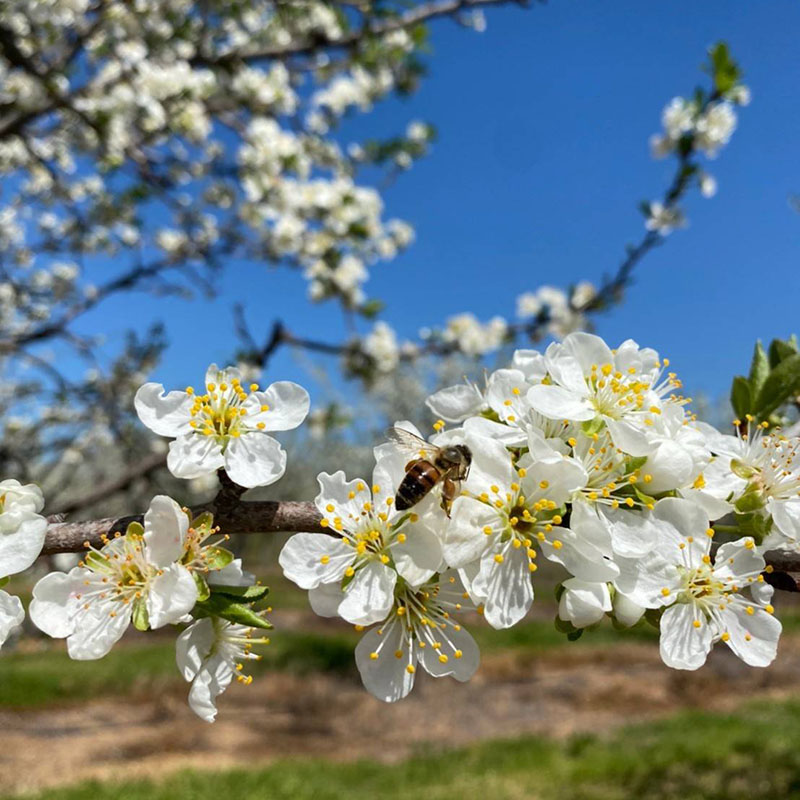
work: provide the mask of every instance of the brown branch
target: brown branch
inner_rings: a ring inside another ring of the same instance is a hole
[[[215,514],[215,523],[226,533],[325,532],[320,523],[321,517],[313,502],[273,501],[247,501],[221,508],[219,498],[213,502],[193,509],[193,514],[208,510]],[[109,518],[80,522],[51,521],[48,527],[45,544],[41,554],[46,555],[83,551],[87,542],[95,547],[103,547],[103,537],[125,532],[128,524],[133,521],[142,522],[142,514],[116,518]]]
[[[224,484],[213,503],[194,509],[194,513],[209,511],[215,514],[215,521],[226,534],[263,534],[283,532],[306,532],[331,533],[320,524],[322,517],[312,501],[237,501],[242,487]],[[52,520],[49,525],[42,555],[84,551],[87,542],[95,547],[102,547],[104,537],[124,533],[130,521],[142,522],[143,514],[116,518],[110,518],[81,522],[67,522]],[[778,589],[797,591],[797,577],[800,572],[800,555],[771,551],[765,554],[766,563],[773,568],[768,580]],[[776,580],[775,575],[785,575],[785,580]]]
[[[313,38],[294,42],[285,46],[267,48],[247,53],[233,53],[216,57],[199,54],[188,61],[193,66],[222,66],[236,62],[243,62],[247,63],[272,58],[283,58],[299,55],[310,55],[325,49],[342,49],[352,47],[367,37],[375,37],[385,35],[445,16],[453,16],[461,12],[487,6],[496,6],[514,4],[521,6],[528,6],[528,0],[440,0],[440,2],[425,3],[400,15],[385,18],[378,22],[365,20],[364,24],[337,38],[333,38],[317,33]]]

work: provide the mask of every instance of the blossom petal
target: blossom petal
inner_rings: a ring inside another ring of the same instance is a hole
[[[195,401],[194,397],[182,391],[171,391],[166,395],[163,384],[151,383],[146,383],[137,390],[134,399],[134,407],[142,423],[156,434],[167,437],[176,437],[187,434],[192,430],[189,423],[191,419],[191,409]]]
[[[770,497],[769,508],[776,526],[784,535],[794,540],[800,540],[800,498],[794,498],[782,501]]]
[[[441,645],[437,648],[433,648],[430,641],[426,642],[426,646],[417,648],[419,661],[427,672],[434,677],[440,677],[451,676],[461,682],[468,681],[474,674],[480,663],[480,652],[477,644],[471,634],[462,627],[457,631],[453,626],[431,632],[431,637]]]
[[[594,365],[598,367],[615,363],[614,354],[602,338],[594,334],[578,331],[567,335],[561,343],[562,352],[571,356],[577,360],[585,374],[589,373]]]
[[[473,384],[460,384],[440,390],[427,398],[426,404],[433,414],[448,422],[461,422],[472,416],[479,414],[486,404],[479,390]]]
[[[619,623],[626,627],[630,627],[636,624],[642,617],[645,613],[646,609],[635,602],[625,594],[619,590],[615,592],[613,600],[613,611],[615,620]]]
[[[356,664],[365,688],[377,698],[385,702],[395,702],[407,696],[413,687],[415,675],[406,668],[413,665],[414,657],[404,636],[402,625],[394,624],[387,628],[374,628],[365,634],[356,646],[355,653]],[[401,652],[401,658],[395,657],[397,652]],[[377,657],[371,657],[377,652]]]
[[[147,598],[147,605],[150,628],[156,629],[168,624],[175,624],[191,611],[197,601],[197,587],[191,574],[187,568],[181,565],[175,564],[166,568],[151,582]]]
[[[144,516],[144,537],[147,560],[157,567],[166,567],[180,559],[183,554],[183,545],[189,526],[188,516],[177,502],[165,495],[157,495],[151,502],[148,510]]]
[[[265,391],[252,392],[242,406],[247,412],[246,419],[248,426],[264,423],[264,431],[285,431],[297,428],[305,419],[309,411],[310,399],[308,392],[301,386],[293,382],[282,381],[271,384]],[[265,406],[268,410],[262,411]]]
[[[699,618],[693,603],[678,603],[666,609],[660,621],[660,654],[665,664],[675,669],[696,670],[704,664],[712,646],[713,631],[711,626],[704,618],[700,618],[700,624],[697,628],[694,623]]]
[[[482,560],[481,572],[473,585],[485,584],[485,599],[484,617],[491,626],[497,629],[503,629],[513,626],[527,614],[533,602],[534,594],[526,549],[509,547],[504,554],[504,560],[499,564],[495,562],[493,553],[487,553]]]
[[[689,452],[678,443],[669,439],[663,439],[647,457],[646,470],[651,476],[651,481],[648,485],[647,489],[649,493],[657,494],[687,485],[695,472],[694,462]]]
[[[471,417],[464,422],[464,431],[482,437],[495,439],[501,442],[507,447],[514,447],[523,445],[527,440],[527,434],[523,429],[504,424],[482,417]]]
[[[0,589],[0,648],[4,644],[12,630],[20,625],[24,619],[25,614],[23,606],[19,598],[8,594]]]
[[[213,436],[192,433],[185,436],[181,436],[170,443],[167,461],[168,468],[175,477],[183,479],[190,479],[207,476],[214,473],[223,466],[225,462],[220,445]]]
[[[588,400],[584,397],[560,386],[540,384],[530,388],[527,394],[528,402],[537,412],[550,419],[566,419],[576,421],[587,421],[593,419],[596,415],[596,411]]]
[[[573,577],[563,582],[563,591],[559,603],[559,617],[563,620],[569,621],[577,628],[583,628],[600,621],[612,609],[610,593],[606,583],[586,582]]]
[[[130,625],[130,609],[116,603],[112,604],[94,605],[82,614],[72,633],[67,637],[67,649],[69,657],[75,660],[96,660],[104,657],[121,638]]]
[[[346,530],[354,529],[353,523],[360,523],[362,510],[364,502],[371,501],[371,493],[365,480],[357,479],[348,481],[345,474],[341,469],[332,474],[323,472],[318,475],[317,480],[321,491],[314,500],[317,508],[333,527],[338,516]]]
[[[186,681],[192,681],[200,671],[205,660],[211,652],[216,641],[216,636],[211,618],[203,618],[195,622],[183,631],[178,637],[176,644],[176,662],[179,670]]]
[[[746,613],[746,605],[736,605],[732,608],[727,609],[722,615],[729,637],[727,644],[735,654],[750,666],[765,667],[772,663],[776,657],[778,641],[782,630],[781,624],[774,616],[757,607],[752,616]]]
[[[432,577],[435,573],[441,569],[443,560],[441,540],[432,530],[422,523],[406,525],[403,530],[407,540],[392,545],[392,553],[397,571],[411,587],[417,587]]]
[[[629,420],[617,420],[606,418],[606,425],[613,441],[616,446],[630,455],[637,457],[649,456],[655,446],[648,437],[646,433]]]
[[[339,613],[342,618],[354,625],[370,625],[385,619],[393,604],[397,573],[380,562],[374,561],[357,571],[351,582],[346,586],[344,598],[339,607]]]
[[[338,616],[338,609],[344,597],[344,594],[339,581],[332,583],[322,583],[308,591],[308,598],[312,609],[317,615],[330,618]]]
[[[600,521],[605,523],[611,540],[611,544],[615,554],[628,558],[639,558],[650,552],[658,542],[659,530],[658,526],[649,515],[642,514],[632,510],[625,511],[621,509],[603,508],[599,509]]]
[[[202,669],[192,682],[188,700],[190,706],[196,715],[205,721],[210,723],[215,720],[217,713],[215,701],[217,697],[225,691],[233,680],[234,668],[221,654],[213,654],[207,659]]]
[[[444,533],[443,551],[445,559],[449,565],[455,568],[463,567],[479,558],[487,546],[487,538],[483,531],[485,527],[494,527],[498,522],[497,511],[490,506],[474,498],[461,496],[457,498],[453,504],[452,517]]]
[[[77,568],[68,574],[59,572],[53,572],[40,579],[35,585],[33,591],[33,597],[29,609],[30,618],[38,628],[52,638],[65,638],[73,632],[74,624],[69,609],[69,602],[74,588],[78,580],[76,573],[82,573],[81,569]]]
[[[355,557],[355,550],[342,540],[325,534],[297,533],[290,538],[283,547],[279,556],[279,563],[286,577],[303,589],[312,589],[324,583],[330,583],[341,580],[347,567],[352,563]]]
[[[721,545],[715,556],[714,576],[726,582],[736,583],[741,580],[740,575],[756,575],[765,569],[765,560],[755,547],[753,539],[749,537],[745,537],[734,542],[728,542]]]
[[[619,567],[590,542],[583,539],[568,528],[553,528],[551,535],[553,538],[540,542],[541,550],[549,560],[562,565],[574,576],[588,582],[602,582],[614,580],[619,574]]]
[[[282,477],[286,468],[286,454],[277,440],[266,434],[251,432],[229,441],[224,454],[225,469],[231,479],[239,485],[248,488],[271,485]]]
[[[47,527],[47,520],[43,517],[28,510],[23,510],[8,514],[0,514],[0,578],[23,571],[33,564],[40,553],[44,543]]]
[[[465,489],[475,494],[490,491],[490,487],[496,484],[507,488],[516,477],[510,454],[503,443],[483,436],[469,435],[466,441],[473,455],[468,478],[464,485]]]

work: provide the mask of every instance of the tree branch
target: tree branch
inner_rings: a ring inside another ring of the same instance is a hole
[[[423,4],[395,17],[387,17],[378,22],[366,20],[362,26],[358,27],[338,38],[331,38],[319,33],[314,38],[293,42],[285,46],[273,47],[247,53],[238,53],[216,57],[197,55],[188,61],[192,66],[221,66],[234,62],[243,62],[247,63],[272,58],[284,58],[297,55],[310,55],[324,49],[342,49],[354,46],[363,39],[370,36],[380,36],[411,27],[441,17],[486,6],[495,6],[513,4],[527,7],[529,0],[442,0]]]
[[[215,523],[226,533],[327,532],[320,524],[322,518],[313,502],[275,501],[245,501],[227,505],[219,496],[212,502],[192,510],[196,514],[207,510],[215,514]],[[124,534],[128,524],[134,521],[143,522],[143,514],[79,522],[65,522],[54,520],[50,522],[42,555],[50,555],[58,553],[83,552],[87,543],[98,548],[103,547],[103,536],[113,537],[115,533]]]
[[[237,499],[243,490],[234,484],[223,483],[221,490],[211,503],[192,509],[195,514],[207,511],[213,512],[215,522],[225,534],[264,534],[284,532],[310,532],[331,534],[331,530],[321,525],[322,516],[312,501],[242,501]],[[115,518],[110,518],[81,522],[65,522],[51,518],[42,555],[81,552],[86,549],[86,542],[97,549],[103,546],[105,537],[113,537],[116,533],[124,534],[129,522],[143,522],[143,514]],[[800,588],[800,555],[775,551],[765,553],[766,564],[773,567],[768,581],[778,589],[796,591]]]

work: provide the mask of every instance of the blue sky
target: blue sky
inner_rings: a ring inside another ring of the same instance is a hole
[[[386,214],[409,220],[417,230],[416,244],[392,262],[376,265],[368,286],[371,295],[388,301],[385,317],[405,338],[464,309],[486,319],[498,313],[513,318],[516,295],[545,283],[564,286],[584,278],[595,282],[616,268],[626,244],[642,235],[638,201],[658,198],[671,177],[672,163],[650,158],[647,138],[659,129],[661,108],[675,94],[687,94],[705,78],[698,70],[710,43],[727,39],[753,93],[753,103],[743,110],[732,143],[708,167],[720,182],[717,196],[709,201],[695,194],[686,205],[691,226],[674,234],[642,263],[625,304],[596,319],[597,331],[612,344],[631,337],[668,355],[690,392],[726,393],[733,373],[745,370],[754,341],[800,331],[800,217],[786,202],[791,193],[800,191],[800,48],[800,4],[783,0],[766,3],[732,3],[727,0],[606,0],[552,0],[546,7],[490,9],[487,32],[478,35],[445,20],[434,23],[429,76],[414,97],[382,103],[371,113],[347,122],[345,140],[393,134],[413,118],[434,122],[440,135],[432,153],[385,191]],[[304,280],[297,274],[236,263],[222,281],[217,299],[196,303],[136,297],[136,320],[166,319],[172,346],[155,376],[172,387],[198,381],[209,360],[224,359],[233,348],[232,303],[244,299],[256,333],[266,333],[272,319],[280,315],[298,335],[333,340],[346,337],[340,311],[334,306],[309,306]],[[135,319],[129,299],[111,304],[87,318],[84,329],[108,333],[112,341]],[[291,378],[315,388],[304,365],[285,350],[272,363],[267,379]]]

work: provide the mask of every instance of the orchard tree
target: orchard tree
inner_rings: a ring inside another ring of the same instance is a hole
[[[680,202],[691,189],[712,197],[717,185],[704,166],[730,139],[749,93],[724,43],[710,48],[707,85],[667,104],[652,155],[674,160],[674,177],[657,198],[642,204],[644,230],[609,277],[568,287],[533,287],[516,299],[518,319],[481,319],[469,311],[431,323],[417,341],[402,342],[365,286],[371,269],[412,243],[409,225],[385,217],[379,192],[363,178],[367,169],[395,176],[425,154],[435,134],[433,124],[414,121],[388,141],[346,142],[337,127],[346,115],[366,111],[392,93],[413,93],[425,70],[427,22],[444,16],[480,31],[483,8],[500,0],[441,0],[425,3],[303,1],[224,3],[21,0],[0,7],[0,164],[8,189],[0,209],[0,343],[3,425],[0,501],[0,646],[20,624],[25,611],[7,584],[42,555],[82,552],[81,561],[67,572],[52,571],[37,581],[29,611],[32,622],[80,660],[101,659],[127,631],[177,626],[177,664],[190,685],[189,702],[200,718],[213,721],[218,697],[234,679],[249,683],[244,663],[266,642],[265,588],[230,550],[230,534],[294,532],[278,557],[285,576],[307,591],[317,614],[340,617],[364,633],[354,655],[366,689],[384,701],[397,701],[411,691],[417,670],[467,681],[478,667],[480,653],[458,614],[473,608],[498,630],[516,625],[529,611],[542,558],[561,566],[556,626],[573,640],[609,616],[616,626],[656,625],[665,665],[697,670],[717,643],[754,667],[767,667],[775,658],[781,627],[772,604],[774,588],[792,588],[800,565],[800,440],[790,426],[800,382],[800,357],[795,339],[757,346],[749,374],[733,380],[734,429],[727,435],[696,419],[668,360],[628,339],[613,349],[588,331],[592,316],[620,301],[643,257],[686,221]],[[297,271],[312,303],[338,303],[353,320],[353,337],[343,342],[307,340],[278,320],[262,342],[249,329],[240,310],[237,366],[210,369],[185,390],[146,381],[165,344],[163,330],[132,331],[122,352],[109,354],[102,341],[76,334],[76,322],[112,296],[138,289],[158,295],[213,291],[215,276],[233,261]],[[352,464],[318,475],[315,501],[243,500],[245,490],[278,484],[287,470],[287,454],[273,434],[298,428],[310,414],[306,389],[285,380],[262,386],[260,375],[277,349],[286,346],[328,354],[365,387],[425,358],[475,360],[507,350],[508,366],[431,394],[425,403],[436,420],[431,439],[402,419],[375,449],[372,475],[352,475]],[[213,500],[183,505],[165,494],[147,497],[147,511],[122,518],[66,520],[165,465],[182,500],[194,496],[186,481],[219,487]],[[81,379],[61,370],[47,349],[68,347],[91,367]],[[77,462],[87,465],[98,486],[76,500],[71,479]],[[529,347],[546,336],[554,339],[542,353]],[[163,439],[154,451],[147,429]]]

